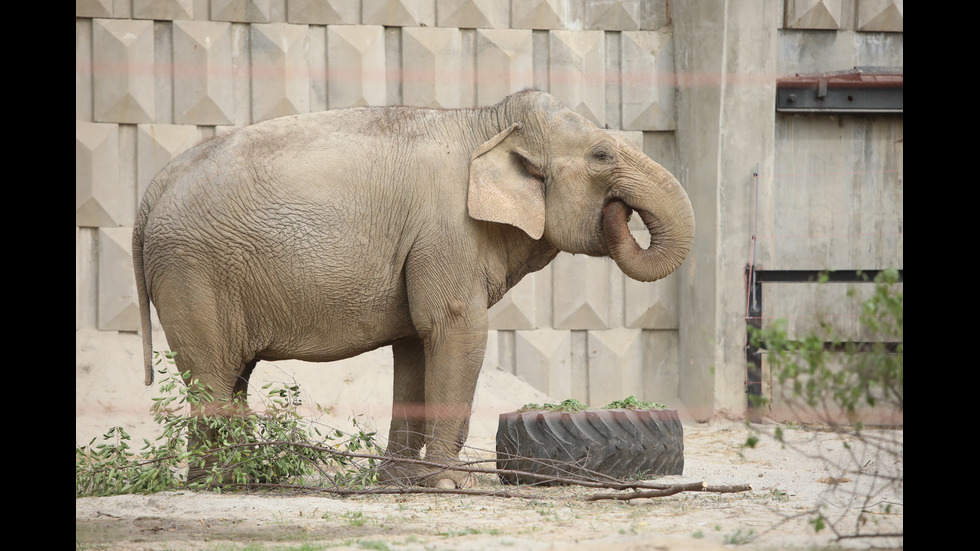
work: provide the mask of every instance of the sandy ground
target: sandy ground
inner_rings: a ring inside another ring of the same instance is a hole
[[[474,490],[509,490],[521,497],[507,498],[464,495],[404,495],[340,497],[318,494],[277,496],[180,491],[145,496],[127,495],[104,498],[76,498],[76,549],[148,550],[199,549],[255,549],[528,550],[696,550],[727,549],[738,543],[740,549],[902,548],[903,538],[835,538],[834,528],[845,534],[903,532],[903,487],[883,485],[882,475],[903,472],[902,454],[888,456],[878,453],[881,445],[865,446],[869,437],[902,445],[903,431],[866,431],[864,440],[813,429],[783,427],[786,446],[765,435],[777,427],[769,422],[750,427],[735,421],[718,420],[707,423],[684,422],[685,468],[683,475],[663,477],[656,482],[705,482],[711,485],[752,484],[752,491],[726,494],[684,492],[670,497],[620,501],[586,501],[596,490],[566,487],[543,489],[502,487],[492,475],[478,476]],[[123,426],[136,442],[158,435],[147,410],[158,389],[144,387],[138,336],[76,331],[76,445],[85,445],[112,426]],[[391,378],[388,351],[378,351],[356,366],[352,361],[320,366],[291,361],[261,364],[252,380],[256,389],[267,381],[299,383],[311,412],[314,404],[331,408],[332,415],[318,420],[344,428],[355,413],[361,425],[387,433]],[[498,414],[531,402],[553,401],[507,373],[489,369],[481,375],[466,457],[492,456]],[[818,506],[832,526],[816,533],[810,523]],[[748,435],[761,432],[756,448],[743,447]]]

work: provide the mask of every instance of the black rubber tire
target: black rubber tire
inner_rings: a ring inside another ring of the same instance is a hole
[[[513,412],[500,414],[496,439],[497,469],[526,472],[561,478],[595,479],[597,474],[620,479],[666,475],[679,475],[683,473],[683,427],[675,410],[644,410],[611,409],[607,410],[589,410],[575,413],[539,411]],[[560,481],[547,481],[514,473],[500,472],[502,482],[510,484],[560,484]]]

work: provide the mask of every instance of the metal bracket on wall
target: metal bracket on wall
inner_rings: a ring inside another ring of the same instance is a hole
[[[903,69],[864,67],[857,67],[852,70],[827,73],[801,74],[777,79],[776,111],[786,113],[835,113],[864,114],[903,113]]]
[[[762,351],[751,344],[749,332],[752,327],[761,329],[763,316],[762,295],[763,283],[815,283],[821,280],[836,283],[873,283],[881,270],[847,270],[831,271],[809,270],[757,270],[751,265],[746,265],[745,271],[748,299],[748,306],[746,322],[746,382],[747,402],[750,419],[757,420],[760,414],[758,408],[762,394]],[[904,282],[903,270],[898,270],[898,282]],[[854,343],[861,347],[868,347],[871,343]],[[833,349],[833,343],[825,343],[825,347]]]

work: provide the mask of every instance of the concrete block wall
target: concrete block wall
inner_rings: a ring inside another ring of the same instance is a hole
[[[137,326],[127,236],[141,192],[156,171],[184,149],[230,129],[280,115],[359,105],[409,104],[449,108],[489,105],[511,92],[528,86],[548,91],[600,125],[627,136],[676,175],[690,194],[698,225],[693,251],[680,270],[662,282],[646,285],[624,278],[610,261],[562,255],[543,271],[529,276],[492,309],[486,367],[512,371],[557,398],[573,397],[597,405],[629,394],[686,408],[697,419],[745,411],[745,269],[753,236],[759,236],[757,266],[761,269],[869,269],[903,264],[903,124],[900,116],[881,119],[775,115],[775,76],[850,69],[856,66],[903,66],[903,0],[784,0],[777,2],[630,0],[76,0],[76,328],[134,332]],[[769,295],[789,313],[831,312],[836,299],[790,293]],[[820,233],[818,240],[783,238]],[[840,172],[856,175],[847,181],[831,177]],[[801,223],[821,231],[797,232]]]
[[[903,32],[904,22],[904,0],[786,0],[783,24],[785,29],[820,30],[853,30],[863,32]]]
[[[671,170],[674,161],[674,78],[672,38],[667,1],[549,0],[76,0],[76,328],[136,332],[139,326],[129,242],[136,206],[152,176],[170,160],[194,144],[240,126],[283,115],[352,106],[402,104],[441,108],[468,108],[495,103],[510,93],[530,86],[548,91],[599,125],[621,133]],[[678,284],[673,276],[652,285],[626,279],[612,261],[562,254],[550,267],[528,277],[491,310],[486,369],[500,368],[516,374],[559,399],[571,397],[597,405],[630,395],[677,405]],[[636,234],[645,237],[637,219]]]

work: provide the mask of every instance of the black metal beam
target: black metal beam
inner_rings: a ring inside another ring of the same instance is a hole
[[[856,283],[873,282],[882,270],[836,270],[832,271],[824,270],[755,270],[753,273],[756,284],[767,283],[806,283],[817,282],[822,279],[828,282],[841,283]],[[898,281],[903,281],[903,270],[898,270]]]
[[[840,86],[824,89],[822,97],[819,87],[783,87],[777,89],[776,108],[778,112],[789,113],[830,113],[875,114],[903,113],[903,88],[868,88]]]
[[[816,283],[822,281],[833,283],[873,283],[881,270],[755,270],[751,265],[746,265],[745,270],[746,289],[749,299],[746,323],[746,388],[749,419],[757,420],[761,415],[757,408],[762,394],[762,361],[761,350],[751,344],[750,335],[751,328],[761,329],[763,312],[762,301],[763,283]],[[869,349],[876,343],[852,343],[860,349]],[[841,349],[841,344],[823,343],[830,350]],[[885,343],[889,350],[897,349],[898,343]],[[898,282],[904,282],[903,270],[898,270]]]

